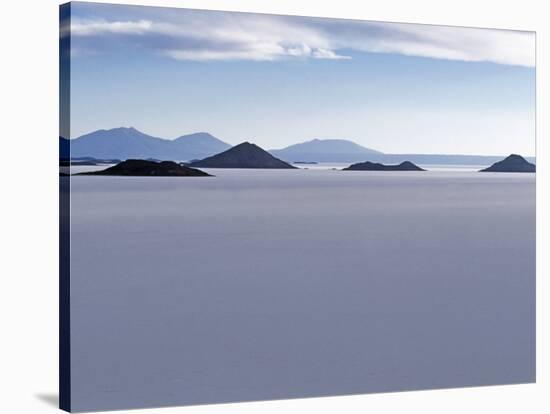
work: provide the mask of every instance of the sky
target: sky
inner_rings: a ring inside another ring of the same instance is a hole
[[[313,139],[349,139],[363,146],[388,153],[434,153],[495,155],[518,153],[527,156],[535,156],[535,36],[532,32],[241,13],[72,2],[71,22],[61,21],[61,36],[71,36],[71,139],[98,129],[131,126],[150,135],[170,139],[194,132],[207,132],[231,144],[250,141],[266,149],[275,149]]]

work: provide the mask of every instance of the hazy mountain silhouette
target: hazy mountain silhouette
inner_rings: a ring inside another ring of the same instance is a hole
[[[385,153],[361,146],[352,141],[340,139],[329,139],[325,140],[316,139],[309,141],[289,146],[285,148],[270,150],[273,155],[287,162],[324,162],[347,163],[356,163],[361,162],[368,158],[371,162],[387,164],[397,164],[408,161],[418,164],[431,164],[478,165],[487,165],[500,160],[502,156],[478,155],[448,154],[391,153]]]
[[[122,162],[116,165],[100,171],[86,172],[78,174],[76,175],[97,175],[120,176],[210,176],[210,175],[200,170],[181,165],[172,161],[166,161],[158,162],[143,160],[131,159]]]
[[[313,139],[313,140],[292,145],[282,149],[269,150],[273,155],[290,162],[296,161],[307,162],[345,162],[360,159],[365,159],[365,155],[376,154],[382,154],[381,152],[361,146],[349,140],[339,139]]]
[[[386,165],[379,163],[368,162],[357,163],[343,169],[345,171],[425,171],[425,170],[408,161],[403,162],[397,165]]]
[[[536,166],[533,164],[528,162],[526,159],[519,155],[515,154],[511,154],[503,160],[495,163],[489,167],[481,170],[481,172],[523,172],[534,173],[536,170]]]
[[[226,143],[206,132],[199,132],[191,134],[184,135],[172,141],[172,145],[177,153],[185,154],[186,158],[172,158],[175,159],[188,160],[197,159],[201,159],[216,154],[228,149],[232,146]]]
[[[185,135],[173,140],[169,140],[151,136],[143,133],[132,127],[128,128],[121,127],[107,130],[98,130],[75,139],[71,141],[71,157],[90,157],[102,159],[108,158],[125,159],[154,158],[158,159],[181,160],[200,159],[220,152],[230,148],[230,145],[204,132]]]
[[[275,157],[266,151],[254,144],[248,142],[244,142],[229,149],[221,153],[190,164],[192,167],[215,168],[248,168],[291,169],[295,167]]]

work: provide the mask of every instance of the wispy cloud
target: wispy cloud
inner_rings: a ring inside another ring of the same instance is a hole
[[[313,49],[307,45],[293,46],[286,47],[278,44],[260,44],[237,50],[210,50],[206,49],[198,50],[182,50],[174,49],[164,51],[164,54],[178,60],[210,61],[217,60],[242,60],[265,61],[270,61],[278,59],[282,57],[294,57],[324,59],[350,59],[350,57],[336,54],[334,51],[320,48]]]
[[[117,44],[127,41],[127,46],[148,48],[162,55],[179,60],[208,61],[235,60],[270,61],[285,59],[350,59],[352,52],[388,53],[448,60],[489,62],[501,64],[531,67],[535,66],[535,48],[534,33],[502,30],[374,22],[236,13],[189,11],[183,9],[161,16],[158,11],[152,18],[121,19],[111,20],[103,18],[73,18],[71,25],[72,36],[90,39],[117,37]]]
[[[153,24],[152,22],[147,20],[131,21],[117,21],[95,20],[76,20],[71,23],[71,31],[74,36],[88,36],[107,33],[112,34],[135,34],[142,35],[151,31]]]
[[[365,50],[373,52],[396,53],[407,55],[453,60],[470,61],[483,61],[501,64],[535,67],[535,34],[531,32],[505,30],[472,28],[394,23],[369,23],[373,26],[379,27],[383,34],[371,42],[367,40]]]

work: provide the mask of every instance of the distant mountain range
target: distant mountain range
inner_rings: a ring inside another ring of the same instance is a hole
[[[390,154],[363,147],[349,140],[337,139],[330,139],[324,140],[316,139],[311,141],[293,145],[282,149],[269,151],[277,157],[288,162],[298,163],[321,162],[348,163],[367,162],[389,164],[399,164],[408,161],[417,164],[450,165],[489,165],[504,158],[498,155],[493,156],[477,155],[445,154]],[[528,160],[534,162],[534,158],[527,156]]]
[[[205,132],[201,132],[182,136],[173,140],[163,139],[145,134],[132,127],[128,128],[121,127],[108,130],[98,130],[70,141],[70,149],[71,157],[91,157],[99,159],[116,158],[116,159],[151,158],[162,160],[172,160],[181,161],[204,158],[229,149],[230,145]]]
[[[60,156],[65,159],[69,157],[69,142],[70,144],[70,158],[87,157],[98,159],[148,159],[182,161],[192,161],[201,160],[223,152],[229,149],[231,145],[205,132],[201,132],[182,136],[173,140],[154,137],[143,133],[131,127],[127,128],[122,127],[106,130],[98,130],[69,141],[60,136]],[[274,149],[269,151],[273,156],[288,163],[300,162],[304,163],[321,162],[344,163],[371,162],[375,163],[396,164],[408,161],[418,164],[442,164],[489,165],[502,160],[502,156],[457,155],[449,154],[388,154],[358,145],[352,141],[343,139],[316,139],[296,144],[280,149]],[[527,161],[534,162],[534,157],[527,157]]]
[[[273,155],[288,162],[351,162],[360,160],[364,160],[371,155],[381,155],[381,152],[361,146],[351,141],[342,139],[314,139],[314,140],[292,145],[282,149],[274,150],[269,150]]]

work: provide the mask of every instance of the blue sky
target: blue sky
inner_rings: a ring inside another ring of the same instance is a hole
[[[192,132],[207,131],[233,145],[248,139],[269,150],[315,138],[345,138],[374,149],[392,153],[535,154],[535,101],[534,34],[526,32],[281,16],[85,3],[72,3],[71,49],[71,136],[75,137],[97,129],[129,125],[154,136],[173,138]],[[63,26],[62,33],[68,33],[68,26]]]

